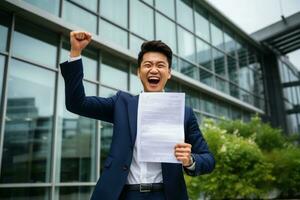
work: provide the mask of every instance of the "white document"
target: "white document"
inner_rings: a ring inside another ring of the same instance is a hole
[[[184,143],[184,123],[185,101],[185,93],[169,93],[163,92],[153,93],[151,92],[147,93],[145,92],[140,94],[138,107],[137,128],[137,153],[138,161],[143,162],[155,162],[176,163],[180,163],[174,155],[176,143]]]

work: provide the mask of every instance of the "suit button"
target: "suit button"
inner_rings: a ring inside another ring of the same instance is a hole
[[[128,166],[126,165],[124,165],[123,168],[124,171],[127,171],[128,170]]]

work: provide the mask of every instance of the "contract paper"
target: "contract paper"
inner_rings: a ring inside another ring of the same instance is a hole
[[[137,128],[137,153],[138,161],[143,162],[153,162],[176,163],[181,163],[176,158],[174,154],[174,148],[177,143],[184,143],[184,129],[185,95],[184,93],[165,93],[161,92],[157,93],[147,93],[145,92],[140,94],[138,107]]]

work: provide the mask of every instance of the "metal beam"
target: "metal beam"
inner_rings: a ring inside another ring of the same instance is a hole
[[[300,80],[296,81],[288,82],[282,84],[282,85],[285,89],[287,87],[300,86]]]

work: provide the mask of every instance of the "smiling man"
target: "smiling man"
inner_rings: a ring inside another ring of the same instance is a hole
[[[91,40],[91,34],[86,32],[74,31],[70,34],[71,49],[69,60],[61,64],[61,71],[65,81],[66,106],[69,111],[80,115],[109,122],[114,124],[112,141],[109,154],[104,164],[104,169],[96,186],[91,199],[94,200],[102,199],[107,200],[115,200],[119,199],[130,200],[187,200],[188,197],[183,175],[183,169],[189,176],[194,176],[202,174],[209,173],[214,169],[215,161],[199,129],[196,118],[191,108],[186,107],[184,120],[185,142],[174,146],[174,154],[181,164],[169,163],[163,163],[139,162],[137,159],[137,148],[135,140],[137,134],[137,119],[138,97],[119,90],[115,96],[109,98],[105,98],[93,96],[86,96],[82,82],[83,76],[83,68],[81,58],[81,52],[88,44]],[[167,45],[160,41],[149,41],[142,44],[140,52],[138,56],[138,75],[143,85],[145,92],[163,92],[167,82],[171,77],[172,51]]]

